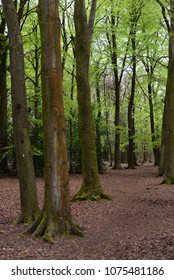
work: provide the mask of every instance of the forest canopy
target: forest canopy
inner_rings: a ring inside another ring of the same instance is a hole
[[[129,139],[134,140],[133,148],[138,162],[142,163],[145,161],[154,160],[153,149],[160,147],[160,140],[166,81],[168,57],[168,35],[159,4],[155,1],[133,1],[129,0],[121,1],[101,1],[97,2],[96,14],[90,51],[90,63],[89,74],[92,102],[92,107],[95,123],[98,166],[102,171],[103,165],[103,160],[110,160],[111,166],[114,160],[115,140],[115,134],[120,136],[120,150],[121,162],[127,162]],[[37,175],[43,175],[43,134],[41,106],[41,69],[40,58],[41,52],[37,10],[37,1],[24,1],[25,5],[21,21],[21,30],[24,50],[25,64],[25,73],[30,136],[35,167]],[[79,143],[77,96],[75,64],[76,60],[74,49],[74,36],[75,36],[73,15],[74,1],[60,1],[61,38],[64,103],[68,144],[69,165],[71,172],[81,172],[81,154]],[[10,73],[7,71],[7,128],[6,145],[1,150],[1,162],[8,158],[8,168],[11,173],[16,173],[11,112],[10,83]],[[132,118],[134,122],[133,136],[128,134],[129,129],[128,110],[132,92],[132,81],[134,74],[134,96]],[[3,47],[8,48],[7,30],[1,28],[1,54],[3,53]],[[116,101],[118,86],[119,88],[119,120],[115,120],[118,109],[115,108],[118,103],[118,96]],[[7,70],[9,69],[8,49],[7,51]],[[153,131],[151,125],[151,114],[153,114]],[[1,10],[1,27],[3,23],[3,15]],[[1,104],[1,115],[5,108]],[[132,49],[132,39],[134,39],[134,49]],[[20,1],[14,1],[18,6]],[[88,1],[86,1],[87,11],[88,11]],[[136,72],[134,68],[136,60]],[[0,132],[1,138],[4,133]],[[1,168],[3,173],[3,165]]]

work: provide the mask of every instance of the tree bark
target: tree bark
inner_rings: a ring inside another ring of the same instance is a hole
[[[112,62],[114,74],[114,78],[115,98],[115,118],[114,122],[115,126],[115,133],[114,152],[114,164],[113,169],[121,169],[121,162],[120,143],[120,131],[119,127],[120,123],[120,89],[121,81],[119,78],[118,72],[117,53],[117,47],[115,29],[114,31],[115,25],[115,16],[112,15],[111,17],[112,27]]]
[[[11,80],[12,102],[13,126],[14,137],[14,141],[16,156],[17,166],[19,181],[20,188],[21,210],[21,215],[17,222],[22,222],[26,223],[30,222],[36,218],[39,211],[38,207],[35,180],[34,168],[31,148],[29,136],[27,107],[26,98],[25,78],[24,67],[24,55],[21,35],[20,30],[19,22],[14,3],[12,0],[2,0],[6,20],[7,22],[9,39],[10,55],[10,66]]]
[[[101,110],[101,99],[100,86],[100,82],[101,74],[99,71],[99,63],[97,63],[96,67],[97,71],[95,79],[96,80],[95,84],[96,88],[96,95],[97,105],[98,111],[97,109],[96,124],[96,144],[97,160],[99,173],[105,172],[106,171],[104,165],[103,159],[103,155],[101,139],[101,132],[100,128],[102,115]]]
[[[165,8],[161,1],[156,1],[161,5],[163,16],[167,26],[169,33],[169,54],[168,71],[165,100],[164,109],[162,129],[161,148],[161,156],[159,170],[160,175],[164,175],[163,183],[173,184],[174,182],[174,126],[174,98],[173,94],[174,88],[174,81],[173,77],[174,69],[174,0],[170,0],[170,24],[165,15]]]
[[[153,102],[152,95],[152,85],[151,81],[149,81],[148,86],[148,98],[149,102],[150,116],[150,121],[152,140],[153,148],[154,160],[154,164],[155,166],[159,165],[160,161],[160,151],[159,147],[157,147],[155,143],[157,139],[157,137],[155,131],[154,114]],[[151,80],[151,77],[150,78]]]
[[[106,95],[106,75],[104,75],[103,88],[104,97],[105,103],[104,101],[105,107],[105,115],[106,131],[106,138],[105,142],[106,142],[105,146],[107,147],[105,150],[105,160],[109,160],[110,164],[109,166],[112,167],[113,159],[112,152],[112,148],[110,139],[109,122],[109,112],[107,106],[108,108],[107,103],[107,99],[108,97]]]
[[[135,167],[136,162],[135,157],[135,145],[134,141],[135,133],[135,128],[134,115],[135,111],[134,100],[135,95],[136,77],[136,29],[137,21],[136,16],[134,17],[133,15],[132,19],[131,28],[131,33],[130,31],[131,36],[132,54],[132,69],[131,88],[131,92],[128,105],[128,137],[129,141],[128,150],[128,168],[130,169],[134,169]]]
[[[135,126],[134,115],[135,111],[134,100],[135,96],[136,78],[137,57],[137,39],[136,41],[137,25],[138,21],[141,15],[141,10],[143,6],[143,1],[132,1],[131,3],[132,9],[131,7],[130,20],[130,39],[131,43],[132,59],[132,69],[131,88],[131,92],[128,107],[128,137],[129,141],[128,152],[128,168],[133,169],[137,165],[135,151],[135,144],[134,140],[135,134]]]
[[[44,138],[44,164],[45,172],[44,176],[45,186],[45,196],[43,208],[41,215],[28,231],[28,232],[33,234],[33,237],[42,236],[45,241],[50,241],[55,235],[62,234],[69,235],[71,234],[82,235],[82,233],[77,225],[72,222],[69,200],[69,184],[68,163],[65,124],[62,88],[62,75],[60,41],[60,22],[58,10],[58,6],[59,2],[56,0],[39,0],[39,22],[41,34],[41,70],[42,92],[43,116]]]
[[[82,170],[83,182],[81,188],[78,193],[74,196],[73,200],[83,200],[87,199],[94,200],[108,197],[103,191],[100,181],[97,163],[96,147],[95,138],[94,125],[92,113],[91,102],[91,98],[89,80],[89,70],[90,48],[92,33],[94,22],[95,15],[96,5],[97,0],[92,0],[90,15],[88,23],[86,13],[85,0],[75,0],[74,16],[75,26],[75,44],[76,66],[77,95],[78,101],[78,114],[80,137],[81,142],[82,162]]]

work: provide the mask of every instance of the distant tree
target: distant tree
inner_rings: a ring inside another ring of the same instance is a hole
[[[103,191],[100,181],[97,163],[96,147],[94,125],[91,103],[91,98],[89,80],[89,71],[90,49],[94,23],[96,7],[97,0],[92,0],[91,5],[89,16],[89,20],[88,18],[85,0],[75,0],[74,14],[75,30],[75,45],[76,67],[77,94],[78,104],[78,116],[80,136],[81,145],[82,161],[82,170],[83,182],[81,188],[77,194],[75,195],[74,200],[79,200],[90,199],[92,200],[97,199],[106,198],[107,196]]]
[[[30,138],[32,147],[34,164],[35,170],[35,174],[41,176],[43,175],[43,164],[44,166],[43,157],[43,132],[41,110],[41,104],[42,106],[41,97],[41,85],[40,87],[41,80],[40,57],[41,56],[40,37],[39,27],[37,14],[33,7],[33,13],[27,19],[25,24],[23,28],[23,32],[25,53],[25,67],[26,83],[28,95],[28,109],[30,112],[29,118],[30,124]]]
[[[136,78],[137,58],[137,38],[136,40],[137,34],[137,27],[138,21],[140,17],[143,4],[143,0],[139,1],[131,1],[130,20],[130,31],[131,51],[131,64],[132,68],[131,81],[131,91],[129,99],[128,108],[128,138],[129,142],[128,149],[128,168],[132,169],[134,168],[136,164],[135,151],[135,143],[134,139],[135,135],[135,122],[134,118],[135,108],[134,100],[135,98]]]
[[[154,165],[159,165],[160,161],[160,148],[158,144],[159,140],[159,136],[157,133],[155,125],[155,120],[154,101],[154,86],[153,88],[154,73],[156,69],[161,58],[161,56],[160,55],[157,59],[155,56],[156,56],[156,49],[153,50],[153,51],[149,49],[149,46],[147,46],[146,52],[146,56],[142,58],[141,59],[144,66],[145,70],[147,74],[147,78],[148,82],[147,85],[148,97],[150,116],[150,120],[151,136],[153,148],[154,161]],[[151,52],[153,56],[151,58]],[[157,47],[158,49],[158,44]]]
[[[7,84],[6,79],[7,59],[7,37],[5,33],[6,22],[5,19],[3,12],[1,10],[0,36],[0,173],[4,174],[8,173],[7,156],[6,154],[7,144]]]
[[[21,35],[20,31],[19,18],[19,14],[17,14],[16,8],[13,0],[3,0],[2,2],[4,10],[6,20],[8,28],[9,43],[10,53],[10,62],[11,84],[12,107],[13,121],[13,127],[14,141],[19,181],[20,190],[21,206],[21,215],[17,221],[26,223],[30,222],[36,218],[39,211],[38,207],[36,190],[34,168],[31,148],[29,136],[28,113],[27,109],[26,94],[25,80],[24,65],[24,54]]]
[[[119,43],[120,45],[119,39],[120,39],[117,33],[121,32],[120,31],[120,26],[122,26],[122,22],[120,18],[121,13],[120,6],[121,1],[115,2],[114,0],[110,0],[110,15],[106,15],[107,17],[106,23],[109,28],[109,30],[107,26],[107,38],[109,46],[110,53],[112,66],[113,66],[114,82],[114,86],[115,98],[114,102],[115,110],[115,117],[114,121],[115,127],[114,153],[114,164],[113,169],[122,169],[121,164],[120,141],[120,103],[121,85],[125,68],[127,57],[128,51],[128,47],[130,40],[130,36],[127,37],[126,47],[122,45],[122,48],[126,48],[125,49],[121,62],[120,63],[119,50]]]
[[[64,113],[62,87],[62,71],[60,43],[60,22],[58,9],[59,7],[59,1],[55,0],[39,0],[38,10],[39,16],[39,22],[41,34],[41,70],[42,92],[43,116],[44,138],[44,164],[45,172],[44,176],[45,186],[45,196],[43,208],[38,220],[29,228],[28,232],[32,234],[35,238],[41,236],[46,241],[50,242],[53,236],[59,234],[72,235],[82,235],[82,233],[77,225],[73,223],[69,203],[69,187],[68,162]]]
[[[103,160],[102,142],[101,131],[102,112],[101,103],[101,94],[100,81],[102,76],[103,70],[104,69],[100,69],[99,60],[96,62],[95,79],[95,84],[97,107],[96,124],[96,149],[97,155],[98,169],[101,174],[104,170],[105,171]]]

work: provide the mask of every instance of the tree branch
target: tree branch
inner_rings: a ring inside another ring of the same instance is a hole
[[[25,4],[30,0],[20,0],[20,6],[18,12],[18,16],[19,22],[20,22],[23,16],[24,8]]]
[[[94,24],[95,16],[96,8],[97,0],[92,0],[92,2],[91,7],[89,20],[88,24],[88,28],[89,34],[91,34],[92,37],[92,33]]]
[[[156,2],[160,5],[162,12],[163,18],[165,22],[167,27],[168,33],[170,32],[170,24],[168,19],[167,18],[166,13],[166,9],[164,5],[160,0],[156,0]]]

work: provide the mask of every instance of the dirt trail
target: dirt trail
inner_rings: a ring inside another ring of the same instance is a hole
[[[18,226],[13,226],[12,221],[20,214],[18,181],[14,178],[0,178],[0,259],[100,259],[174,259],[174,185],[168,186],[164,185],[160,185],[162,178],[156,176],[158,172],[157,168],[151,165],[145,165],[132,170],[125,169],[117,171],[109,169],[106,174],[101,175],[101,179],[102,185],[105,191],[112,196],[112,201],[80,202],[71,203],[73,218],[83,229],[86,233],[84,238],[76,238],[70,239],[60,238],[56,238],[53,245],[48,244],[39,239],[34,240],[29,236],[21,234],[25,229],[24,225]],[[71,194],[73,194],[79,189],[81,182],[81,175],[72,175],[70,179]],[[40,205],[42,205],[43,197],[43,179],[37,179],[37,186],[39,195]]]

